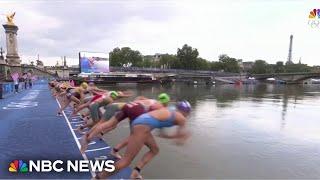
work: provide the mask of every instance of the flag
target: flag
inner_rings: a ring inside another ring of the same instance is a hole
[[[37,76],[35,75],[31,77],[32,81],[36,81],[37,80]]]
[[[74,87],[75,87],[75,84],[73,80],[71,80],[70,83],[71,86]]]
[[[17,73],[12,73],[11,76],[14,81],[18,80],[19,76],[19,74]]]

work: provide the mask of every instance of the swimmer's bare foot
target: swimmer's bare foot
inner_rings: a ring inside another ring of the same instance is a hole
[[[117,158],[119,159],[123,158],[122,157],[119,152],[117,152],[113,149],[112,148],[111,155],[112,155]]]
[[[80,142],[81,146],[80,151],[82,154],[87,150],[89,142],[88,138],[87,140],[87,135],[85,135],[81,138]]]
[[[133,169],[131,175],[130,174],[130,179],[139,179],[143,180],[143,178],[141,174],[135,169]]]

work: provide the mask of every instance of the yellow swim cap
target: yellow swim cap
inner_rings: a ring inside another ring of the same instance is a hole
[[[84,82],[80,85],[83,89],[87,89],[88,88],[88,84],[85,82]]]

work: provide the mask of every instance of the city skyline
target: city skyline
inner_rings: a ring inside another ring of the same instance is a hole
[[[222,2],[202,1],[121,1],[115,2],[109,1],[105,2],[101,1],[81,1],[73,2],[55,1],[51,2],[37,1],[22,2],[18,1],[1,1],[0,15],[16,11],[15,23],[19,26],[18,39],[18,46],[22,63],[29,63],[29,60],[36,60],[39,53],[45,65],[54,65],[63,56],[67,56],[69,65],[78,64],[78,51],[110,52],[116,47],[123,47],[127,46],[139,51],[144,55],[159,53],[176,54],[177,49],[186,44],[198,49],[201,57],[211,61],[217,61],[220,54],[226,54],[232,57],[249,61],[260,59],[265,60],[269,63],[280,61],[286,62],[289,48],[289,37],[293,33],[292,61],[297,64],[301,56],[302,63],[310,65],[319,65],[317,58],[320,55],[316,43],[319,38],[320,28],[311,28],[308,24],[308,16],[310,11],[317,7],[317,0],[306,3],[299,1],[231,1]],[[5,47],[5,34],[3,28],[0,38],[0,46]],[[5,16],[2,15],[0,23],[5,24]]]

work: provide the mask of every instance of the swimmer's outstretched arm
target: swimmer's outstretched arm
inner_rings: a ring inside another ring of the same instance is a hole
[[[93,91],[98,92],[102,92],[106,93],[110,91],[106,90],[105,90],[98,88],[94,88]]]
[[[119,98],[122,98],[129,97],[133,96],[133,92],[131,91],[121,91],[123,92],[119,93]]]
[[[135,98],[134,101],[144,100],[148,99],[150,99],[144,96],[139,96]]]
[[[171,139],[179,139],[188,137],[190,133],[186,131],[186,129],[184,125],[179,125],[179,127],[177,129],[176,133],[170,135],[164,132],[163,129],[160,129],[160,132],[158,136],[162,138]]]
[[[171,135],[166,134],[162,132],[161,131],[159,137],[169,139],[175,139],[175,144],[177,145],[181,145],[185,144],[186,140],[191,136],[190,132],[186,131],[185,128],[181,128],[179,127],[176,133]]]

